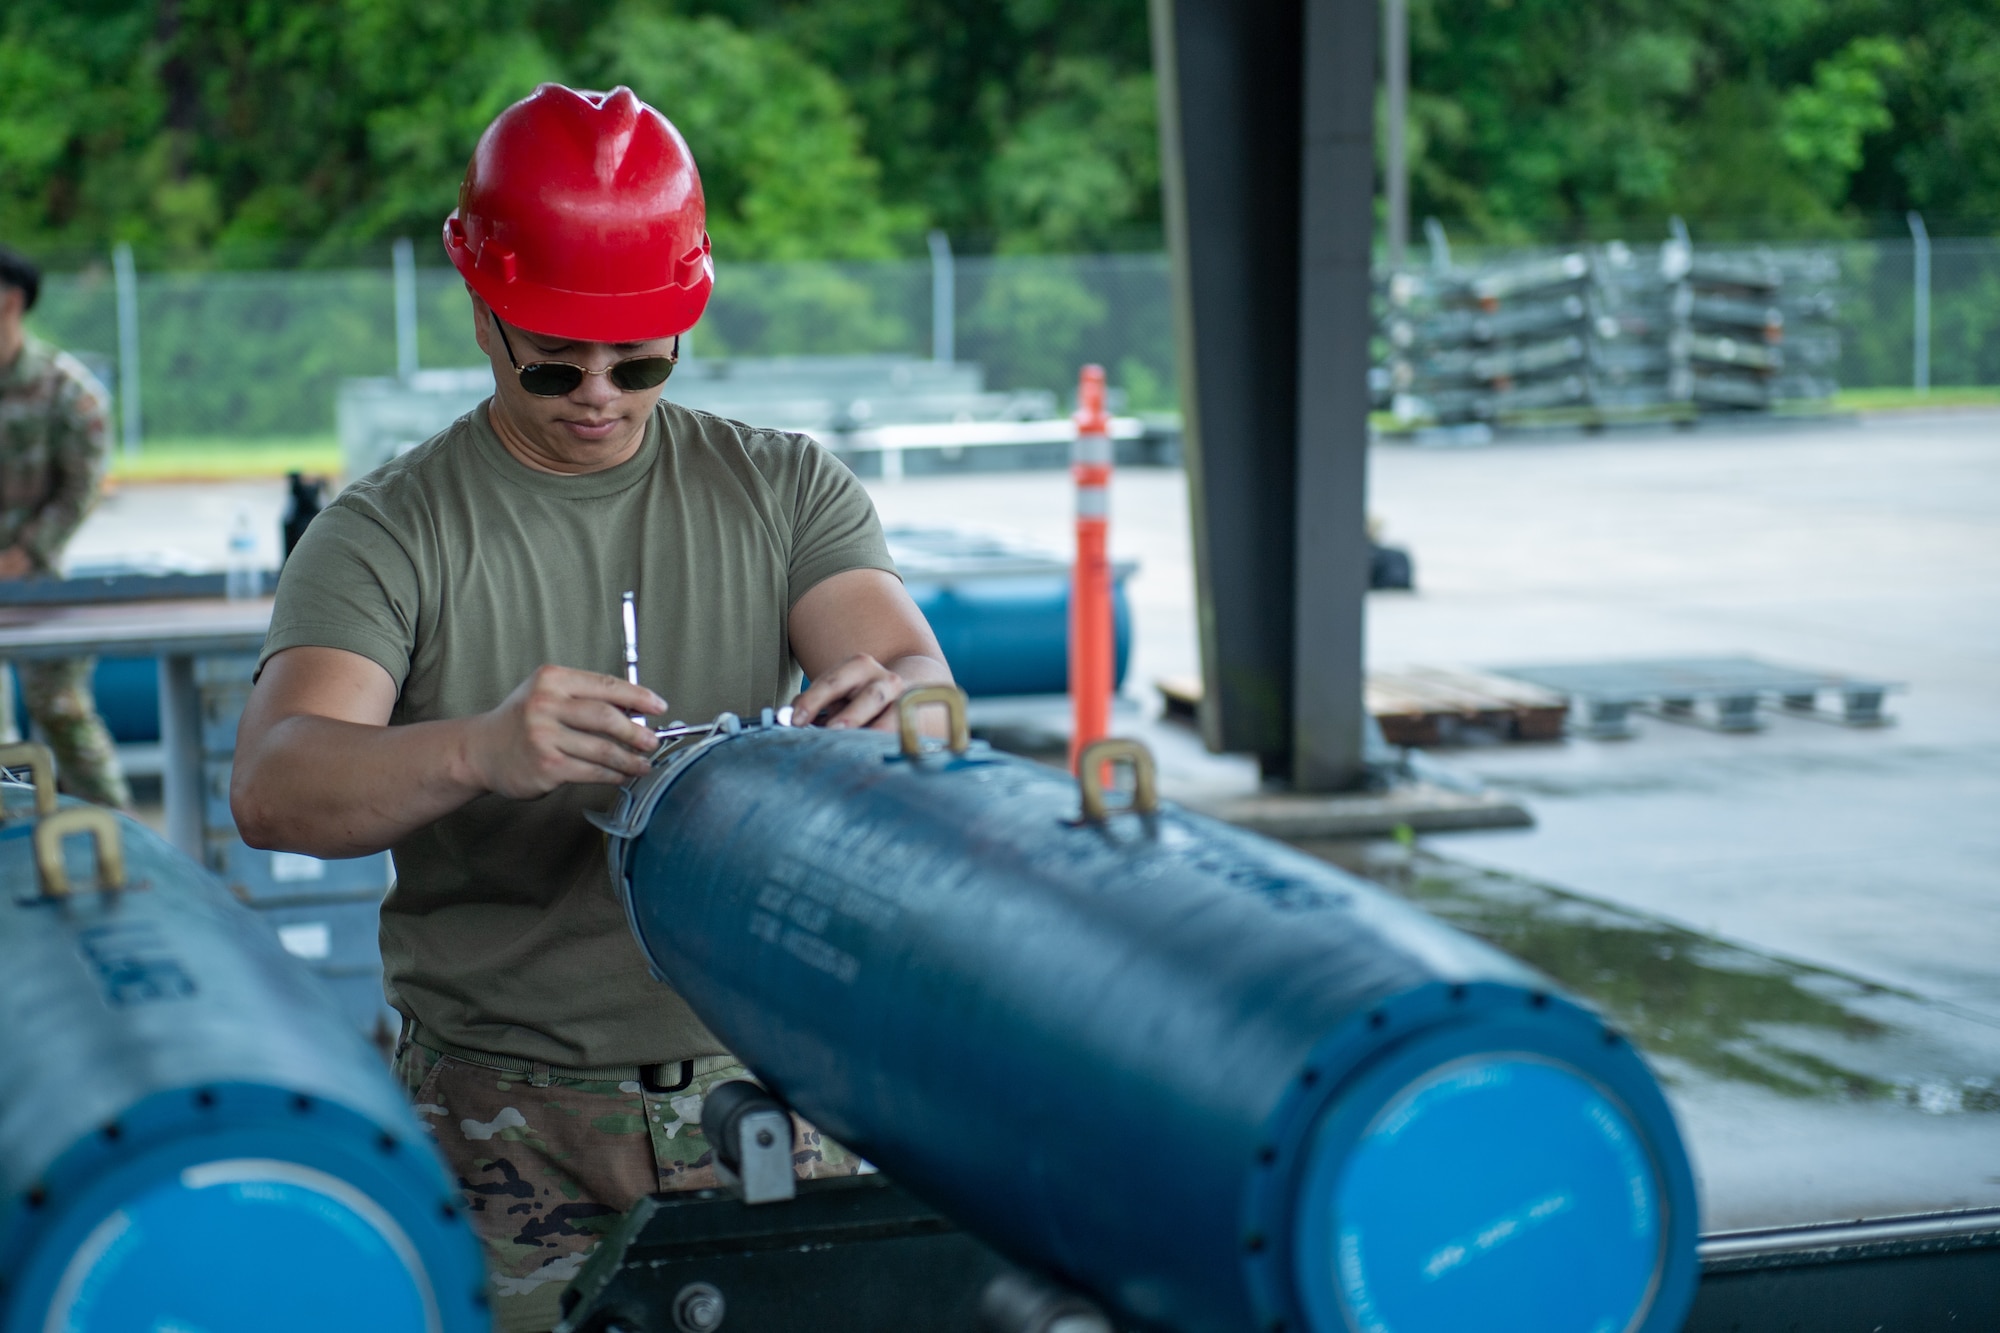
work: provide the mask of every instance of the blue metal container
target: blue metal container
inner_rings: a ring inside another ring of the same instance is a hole
[[[890,528],[884,534],[909,593],[932,628],[961,688],[974,697],[1062,694],[1068,691],[1068,646],[1071,567],[1067,559],[973,534],[946,529]],[[1128,562],[1114,566],[1114,690],[1123,684],[1130,653],[1132,629],[1130,604],[1125,585],[1135,567]]]
[[[1369,885],[1290,849],[1178,809],[1083,820],[1077,786],[1057,770],[978,749],[913,757],[891,737],[750,725],[725,729],[634,783],[612,819],[614,872],[646,956],[728,1046],[809,1119],[1008,1254],[1083,1287],[1137,1323],[1189,1333],[1362,1330],[1372,1333],[1662,1333],[1680,1327],[1696,1277],[1694,1183],[1672,1116],[1651,1074],[1626,1040],[1525,967]]]
[[[7,786],[0,832],[0,1146],[0,1328],[9,1333],[132,1333],[173,1328],[218,1333],[318,1330],[450,1333],[488,1328],[479,1253],[432,1146],[377,1052],[357,1035],[332,995],[220,884],[135,821],[75,807],[40,817],[26,788]],[[35,861],[38,826],[100,819],[99,846],[122,844],[124,889],[104,888],[85,837],[71,837],[64,849],[73,891],[58,897]]]
[[[948,583],[929,583],[912,580],[908,589],[931,627],[961,686],[973,697],[1062,694],[1068,691],[1068,627],[1070,587],[1066,572],[1060,575],[1010,577]],[[1122,686],[1130,654],[1131,614],[1122,576],[1114,582],[1114,689]]]
[[[97,709],[114,740],[120,744],[153,743],[161,740],[158,664],[154,657],[101,657],[97,662],[92,675],[92,687]],[[29,734],[29,719],[25,700],[17,688],[15,695],[15,725],[19,735]]]
[[[1067,693],[1070,567],[1066,558],[951,529],[891,528],[885,535],[910,593],[930,623],[962,687],[976,697]],[[97,707],[115,741],[123,744],[160,741],[158,665],[155,658],[104,657],[98,660],[92,679]],[[232,692],[207,680],[203,728],[204,749],[221,756],[233,751],[235,724],[248,693],[251,657],[241,669],[241,688]],[[1115,686],[1122,687],[1131,649],[1131,608],[1125,585],[1135,567],[1127,561],[1114,567]],[[28,735],[27,707],[16,692],[16,724],[20,734]]]

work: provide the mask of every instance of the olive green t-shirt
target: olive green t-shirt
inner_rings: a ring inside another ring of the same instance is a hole
[[[852,568],[894,569],[867,493],[833,455],[802,436],[757,429],[662,401],[634,458],[605,471],[572,477],[536,472],[512,458],[492,433],[484,403],[431,440],[351,485],[312,523],[284,567],[263,659],[297,645],[341,648],[380,663],[400,688],[391,725],[469,716],[495,707],[536,668],[548,663],[624,675],[621,593],[636,591],[642,683],[666,698],[672,718],[696,721],[785,704],[800,684],[787,633],[788,609],[819,581]],[[722,1053],[719,1045],[672,990],[651,979],[610,885],[602,837],[583,814],[610,806],[610,786],[567,786],[533,801],[486,794],[395,844],[396,883],[382,907],[382,948],[391,1002],[445,1041],[522,1060],[569,1066],[638,1065]]]

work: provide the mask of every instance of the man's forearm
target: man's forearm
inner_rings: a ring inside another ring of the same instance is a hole
[[[486,793],[532,801],[564,785],[619,783],[644,772],[658,744],[650,725],[633,719],[662,712],[667,705],[656,693],[606,674],[550,665],[536,669],[496,708],[464,718],[389,726],[398,684],[381,664],[342,649],[304,646],[279,650],[267,663],[240,722],[230,804],[240,833],[249,845],[334,858],[374,854]]]
[[[240,835],[253,847],[300,852],[325,858],[367,855],[384,850],[404,836],[457,809],[485,791],[468,757],[469,730],[476,718],[392,726],[367,725],[312,715],[297,715],[279,720],[265,730],[253,750],[238,750],[231,786],[231,802]]]
[[[922,654],[915,654],[894,659],[885,665],[912,687],[930,684],[950,684],[953,678],[948,665],[941,659]]]

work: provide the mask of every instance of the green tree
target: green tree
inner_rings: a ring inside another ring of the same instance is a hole
[[[636,2],[600,16],[566,9],[571,42],[545,42],[531,0],[84,0],[82,13],[48,0],[15,0],[0,27],[0,231],[29,248],[90,253],[123,239],[168,262],[258,265],[287,255],[334,263],[397,234],[430,239],[451,207],[474,142],[493,115],[546,79],[605,85],[623,80],[668,107],[694,142],[716,212],[716,235],[735,258],[883,255],[916,243],[926,221],[921,208],[884,202],[878,168],[861,144],[866,128],[839,82],[775,30],[745,31],[717,16],[687,18]],[[579,16],[593,20],[580,38],[573,35]]]
[[[913,206],[891,207],[882,198],[879,167],[862,149],[863,126],[841,84],[775,33],[745,32],[717,15],[683,18],[632,4],[620,9],[598,27],[580,61],[580,73],[599,86],[625,83],[669,115],[694,149],[703,178],[711,231],[720,256],[737,259],[874,258],[891,256],[923,227],[923,213]]]
[[[744,28],[777,30],[842,81],[865,125],[864,149],[881,165],[885,196],[918,208],[964,247],[1057,252],[1080,245],[1115,244],[1151,249],[1160,239],[1147,8],[1137,0],[1100,0],[1066,5],[1050,0],[693,0],[699,10],[727,15]],[[1075,201],[1098,195],[1104,210],[1129,197],[1130,211],[1080,214]],[[1111,137],[1076,143],[1078,126]],[[1062,178],[1051,183],[1032,174],[1046,166]],[[1081,152],[1053,151],[1063,139]]]
[[[164,103],[156,84],[136,75],[135,67],[148,50],[152,30],[148,5],[57,4],[50,0],[16,0],[0,12],[0,234],[35,248],[94,246],[111,238],[114,218],[125,233],[145,228],[165,164],[156,148],[151,161],[144,160],[146,148],[156,140]]]
[[[1136,238],[1149,243],[1157,238],[1159,175],[1155,85],[1150,73],[1120,73],[1106,60],[1067,56],[1054,63],[1045,81],[1043,98],[1020,118],[997,148],[985,180],[1001,250],[1089,252],[1120,248]]]
[[[1845,195],[1851,176],[1862,165],[1865,137],[1890,128],[1894,120],[1888,108],[1884,74],[1902,72],[1908,65],[1901,47],[1885,37],[1858,38],[1815,67],[1812,80],[1785,93],[1778,111],[1778,140],[1785,155],[1793,161],[1823,199],[1839,199]]]
[[[1626,0],[1580,7],[1553,0],[1413,0],[1412,182],[1415,206],[1483,239],[1512,240],[1658,226],[1672,212],[1694,219],[1707,237],[1837,233],[1889,222],[1913,205],[1976,227],[2000,220],[2000,16],[1976,0],[1681,0],[1671,7]]]
[[[2000,14],[1991,6],[1953,5],[1919,11],[1925,17],[1904,40],[1910,65],[1889,105],[1896,122],[1883,151],[1870,152],[1858,175],[1856,193],[1865,202],[1885,210],[1913,205],[1939,218],[1979,220],[1990,226],[2000,217]]]
[[[148,261],[251,267],[287,257],[336,264],[397,235],[433,237],[481,128],[540,80],[632,84],[682,124],[703,167],[725,255],[741,260],[919,255],[922,230],[942,226],[963,249],[1024,253],[1155,247],[1159,241],[1157,149],[1146,6],[1119,0],[626,0],[605,8],[532,0],[8,0],[0,9],[0,236],[63,261],[128,239]],[[1415,207],[1480,240],[1530,240],[1576,232],[1643,231],[1680,212],[1707,236],[1848,232],[1920,207],[1943,231],[1991,227],[2000,216],[2000,11],[1986,0],[1609,0],[1413,0],[1412,170]]]

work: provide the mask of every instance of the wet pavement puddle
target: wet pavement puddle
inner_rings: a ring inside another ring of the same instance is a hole
[[[2000,1203],[2000,1021],[1867,981],[1727,943],[1631,910],[1398,843],[1301,843],[1302,849],[1369,879],[1534,967],[1603,1013],[1643,1050],[1669,1091],[1703,1178],[1707,1225],[1735,1227]]]

